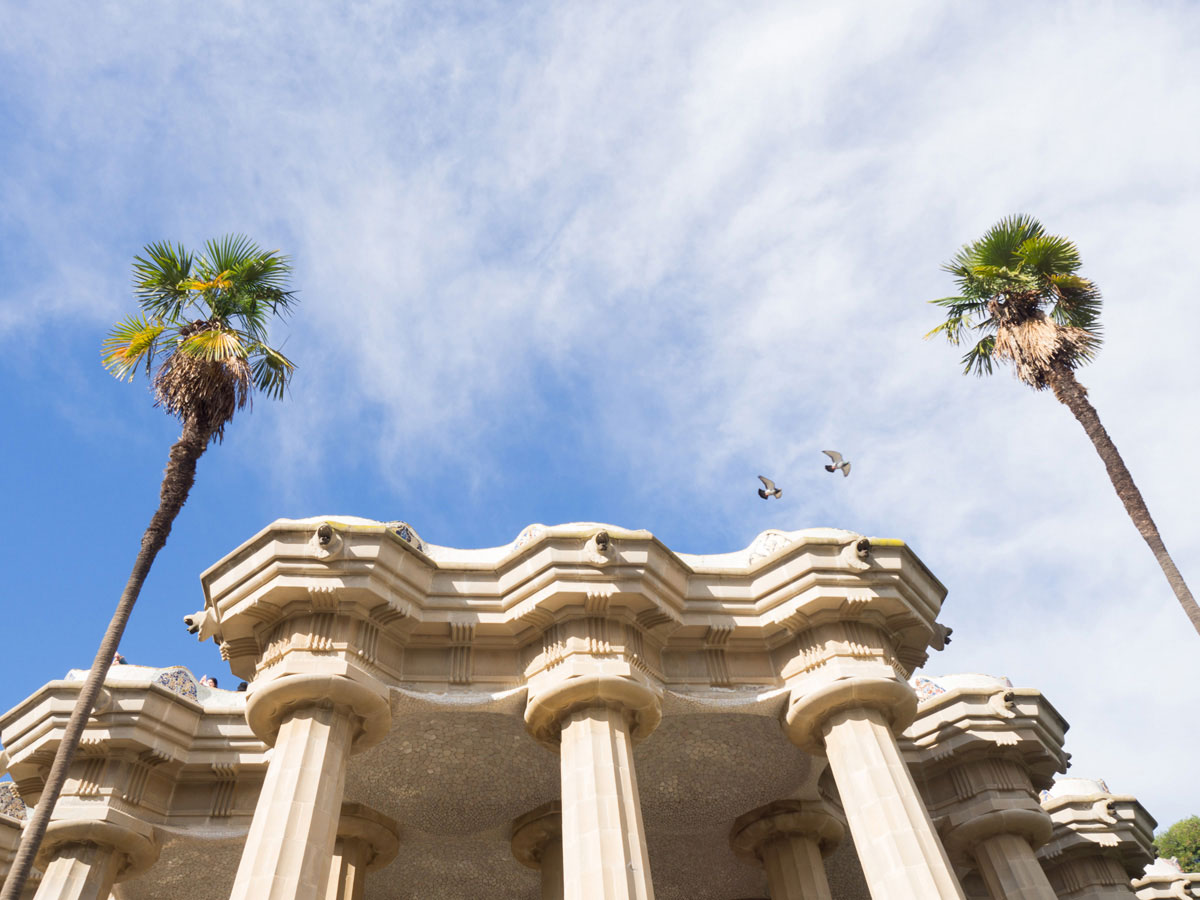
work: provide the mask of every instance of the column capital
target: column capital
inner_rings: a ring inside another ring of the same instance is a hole
[[[829,856],[845,836],[845,821],[829,804],[821,800],[788,799],[773,802],[744,814],[735,821],[730,833],[730,844],[736,855],[750,861],[762,861],[763,848],[772,841],[785,837],[796,836],[806,838],[816,843],[822,856]]]
[[[1051,819],[1041,809],[992,807],[978,813],[971,818],[951,823],[943,832],[943,842],[952,859],[960,860],[968,855],[982,842],[997,835],[1013,835],[1024,838],[1034,850],[1050,840],[1053,827]]]
[[[785,714],[785,725],[789,738],[803,750],[816,755],[825,755],[825,728],[830,717],[839,712],[858,709],[872,709],[880,712],[894,733],[901,731],[912,721],[917,705],[916,697],[910,686],[896,678],[865,675],[848,676],[832,682],[813,686],[812,690],[804,690],[804,686],[793,687]]]
[[[631,737],[635,742],[649,736],[661,721],[661,697],[658,691],[634,676],[602,674],[579,674],[546,684],[528,698],[525,713],[526,728],[535,739],[549,747],[559,745],[562,721],[576,710],[598,707],[620,710],[628,720]]]
[[[146,873],[158,858],[160,848],[154,839],[152,827],[132,819],[122,824],[104,819],[86,820],[65,820],[53,821],[49,824],[35,861],[36,866],[44,870],[62,847],[72,844],[93,844],[107,849],[120,856],[114,881],[119,882]]]
[[[561,805],[559,801],[551,801],[524,814],[513,821],[511,828],[511,847],[514,857],[523,865],[529,868],[540,869],[546,846],[557,840],[561,840],[562,828]]]
[[[396,821],[385,815],[360,803],[344,802],[341,807],[336,836],[337,840],[362,842],[369,850],[364,867],[366,871],[374,871],[385,867],[395,859],[399,846],[399,827]]]
[[[293,673],[252,684],[247,695],[246,706],[246,720],[257,737],[269,746],[275,745],[282,721],[291,712],[308,707],[331,707],[347,709],[358,719],[350,753],[359,752],[377,744],[387,733],[392,722],[387,688],[373,679],[351,677],[341,674],[310,673]]]

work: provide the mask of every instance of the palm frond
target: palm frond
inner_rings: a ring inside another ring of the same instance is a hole
[[[226,271],[232,272],[249,259],[262,255],[261,249],[245,235],[231,234],[218,239],[209,240],[205,245],[205,251],[201,258],[203,267],[214,275]]]
[[[1054,301],[1050,314],[1056,322],[1094,332],[1098,335],[1101,331],[1100,318],[1102,299],[1099,289],[1089,280],[1071,275],[1054,275],[1049,278]]]
[[[264,344],[257,343],[250,346],[250,355],[253,361],[250,365],[254,387],[273,399],[282,399],[296,366],[280,352]]]
[[[142,310],[153,318],[168,320],[179,318],[190,299],[190,290],[185,284],[192,278],[193,256],[181,245],[172,246],[169,242],[159,242],[145,246],[143,255],[135,256],[133,267],[133,291]]]
[[[925,340],[939,334],[944,335],[951,344],[958,345],[966,331],[984,328],[990,319],[987,315],[988,301],[969,297],[958,296],[936,299],[929,302],[947,309],[946,319],[923,336]]]
[[[102,365],[120,380],[132,380],[139,366],[144,365],[148,375],[157,351],[157,342],[167,327],[161,322],[148,320],[139,316],[132,315],[114,325],[101,344]]]
[[[1043,228],[1040,222],[1031,216],[1018,214],[1004,218],[994,225],[978,240],[969,245],[976,265],[1016,268],[1020,263],[1019,250],[1025,242],[1042,234]]]
[[[1065,237],[1045,234],[1039,234],[1023,242],[1017,252],[1021,268],[1046,279],[1054,275],[1073,274],[1081,264],[1080,254],[1075,244]]]
[[[245,359],[247,355],[244,345],[235,331],[213,328],[195,332],[188,336],[179,346],[179,351],[206,361],[219,362],[237,358]]]
[[[961,358],[964,365],[964,374],[974,374],[978,376],[989,375],[993,373],[993,358],[996,342],[994,334],[983,338]]]

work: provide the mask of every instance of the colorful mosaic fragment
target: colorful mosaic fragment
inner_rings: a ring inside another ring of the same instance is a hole
[[[197,683],[188,671],[182,667],[176,667],[162,671],[156,679],[154,683],[160,684],[169,690],[195,702],[198,698]]]
[[[913,681],[913,686],[918,698],[919,702],[924,702],[934,697],[945,693],[945,689],[931,679],[921,676],[917,676]]]
[[[15,785],[10,782],[0,783],[0,814],[19,819],[25,819],[27,815],[27,808],[20,796]]]

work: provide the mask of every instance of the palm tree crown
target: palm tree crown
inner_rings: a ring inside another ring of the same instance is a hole
[[[946,309],[946,320],[925,335],[944,334],[952,344],[960,344],[970,331],[978,335],[977,341],[962,358],[966,373],[991,374],[994,358],[1012,362],[1018,378],[1038,390],[1050,386],[1050,374],[1055,368],[1073,370],[1092,359],[1101,344],[1100,312],[1102,296],[1093,282],[1077,274],[1082,262],[1076,245],[1065,237],[1046,234],[1041,223],[1030,216],[1018,215],[1001,220],[979,239],[963,246],[943,269],[955,277],[960,295],[931,301]]]
[[[115,377],[132,379],[140,367],[151,377],[157,404],[182,420],[191,420],[215,441],[222,439],[224,427],[249,401],[253,389],[277,399],[283,396],[295,367],[290,360],[266,343],[268,322],[275,315],[287,316],[295,302],[295,293],[289,290],[290,262],[277,251],[264,251],[243,235],[208,241],[202,254],[196,256],[177,245],[162,242],[149,245],[134,261],[134,293],[142,314],[131,315],[114,326],[102,346],[103,363]]]

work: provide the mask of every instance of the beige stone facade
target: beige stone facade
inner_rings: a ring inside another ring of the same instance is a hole
[[[987,676],[927,677],[917,671],[949,635],[937,620],[946,591],[905,544],[832,529],[764,533],[745,551],[707,557],[673,553],[649,533],[590,523],[529,527],[509,546],[473,551],[427,545],[406,523],[320,517],[275,522],[202,574],[206,606],[191,620],[250,688],[244,693],[205,688],[184,669],[113,667],[40,855],[36,898],[239,900],[537,900],[896,900],[1131,897],[1151,854],[1151,820],[1132,797],[1080,793],[1079,779],[1066,779],[1065,721],[1040,694]],[[72,671],[0,716],[5,766],[14,781],[0,797],[0,869],[7,867],[23,824],[22,803],[34,804],[84,673]],[[1144,882],[1137,897],[1164,897],[1159,881]]]

